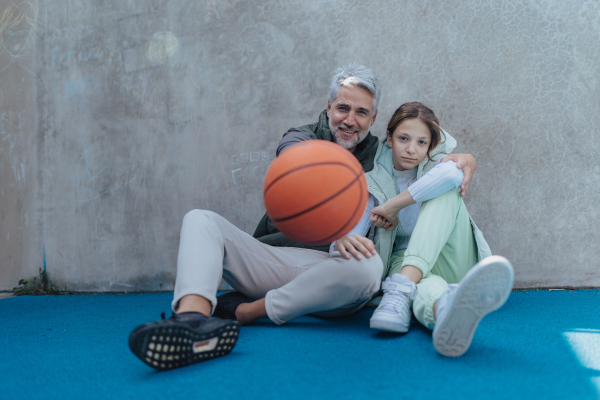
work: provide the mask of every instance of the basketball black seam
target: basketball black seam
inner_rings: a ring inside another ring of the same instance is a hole
[[[318,241],[319,242],[325,240],[330,241],[333,239],[338,239],[337,235],[344,230],[345,230],[349,223],[360,206],[362,202],[363,190],[360,190],[360,198],[354,211],[354,212],[344,225],[335,233],[325,238]],[[356,163],[357,161],[353,154],[348,151],[347,150],[344,154],[350,163]],[[358,164],[361,169],[362,173],[362,165]],[[311,243],[317,243],[316,241]],[[363,182],[364,186],[367,186],[364,184]]]
[[[272,219],[273,222],[284,222],[289,220],[300,216],[317,208],[333,199],[344,192],[349,188],[361,177],[362,173],[360,173],[345,187],[343,188],[335,194],[315,205],[311,207],[293,215],[278,219]],[[361,195],[362,198],[362,192]]]
[[[356,181],[362,177],[363,173],[361,172],[345,187],[339,191],[335,194],[315,205],[307,209],[293,215],[278,219],[271,219],[274,223],[286,221],[300,216],[315,209],[328,202],[336,197],[341,194],[357,182]],[[362,190],[361,192],[361,200],[362,198]]]
[[[347,226],[354,216],[356,212],[360,206],[362,202],[363,192],[363,190],[360,190],[360,198],[356,207],[350,218],[347,221],[340,229],[333,234],[330,235],[320,240],[306,243],[306,244],[311,245],[315,245],[313,244],[319,243],[325,240],[329,241],[332,239],[339,239],[339,237],[335,237],[341,232],[346,229]]]
[[[264,197],[266,197],[266,195],[270,188],[278,181],[288,175],[297,171],[311,167],[322,165],[340,165],[346,168],[352,170],[350,171],[355,172],[353,168],[352,168],[346,164],[341,162],[320,162],[318,163],[317,163],[306,165],[299,167],[287,172],[284,174],[278,177],[272,182],[264,189]],[[362,175],[362,170],[361,173]]]

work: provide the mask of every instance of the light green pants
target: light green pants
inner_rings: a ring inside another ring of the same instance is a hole
[[[411,236],[407,249],[392,253],[388,276],[400,272],[404,265],[413,265],[422,271],[423,277],[417,285],[416,297],[413,303],[413,311],[416,319],[429,329],[433,329],[435,322],[433,311],[434,304],[448,287],[448,283],[458,283],[470,269],[478,262],[477,247],[474,237],[469,215],[458,190],[453,190],[422,204],[416,226]]]

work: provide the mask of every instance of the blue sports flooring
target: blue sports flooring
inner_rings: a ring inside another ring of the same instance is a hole
[[[267,319],[242,329],[239,342],[229,356],[166,372],[156,372],[133,356],[128,347],[128,334],[139,324],[158,319],[162,311],[170,315],[171,294],[28,296],[0,300],[0,399],[226,399],[376,399],[598,399],[600,388],[600,290],[550,291],[514,291],[505,306],[481,321],[469,351],[463,357],[452,359],[439,355],[432,346],[431,333],[416,322],[406,335],[383,334],[369,329],[368,322],[373,309],[366,309],[352,316],[338,319],[300,318],[277,327]]]

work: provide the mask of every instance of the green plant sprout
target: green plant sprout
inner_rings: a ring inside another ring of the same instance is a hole
[[[62,289],[52,283],[45,270],[41,268],[39,270],[39,278],[35,277],[28,279],[23,279],[19,280],[19,286],[12,289],[15,296],[26,295],[52,295],[67,294],[66,287]]]

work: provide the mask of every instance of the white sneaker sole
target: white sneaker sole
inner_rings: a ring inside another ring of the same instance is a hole
[[[503,257],[497,256],[490,256],[481,261],[470,270],[461,281],[453,300],[444,319],[436,323],[433,332],[433,343],[436,350],[444,356],[453,357],[460,356],[466,352],[470,345],[475,331],[482,318],[491,312],[500,308],[507,300],[511,292],[514,279],[514,270],[509,261]]]
[[[400,323],[378,319],[370,319],[370,328],[384,331],[400,333],[405,333],[409,331],[409,326]]]

